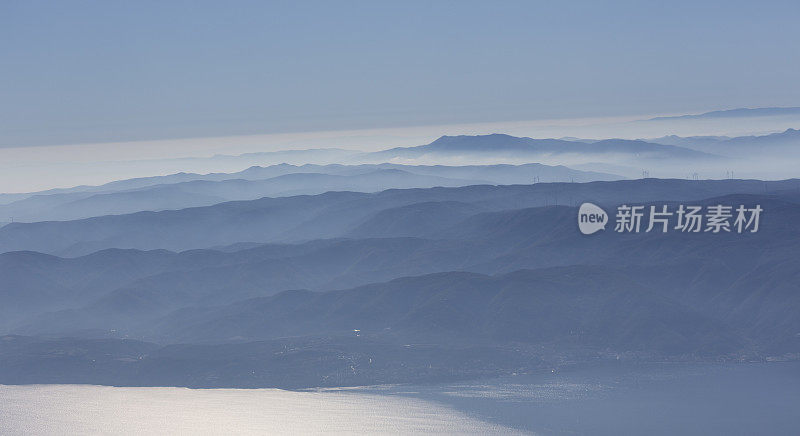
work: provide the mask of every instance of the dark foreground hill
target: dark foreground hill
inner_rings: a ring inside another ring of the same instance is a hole
[[[347,290],[322,293],[295,291],[214,308],[184,309],[163,320],[155,329],[185,344],[160,347],[153,344],[127,340],[49,339],[9,336],[0,338],[0,383],[83,383],[208,386],[267,386],[294,387],[443,380],[501,373],[534,371],[572,361],[607,358],[621,354],[634,358],[738,358],[743,351],[744,339],[730,331],[729,327],[688,307],[676,303],[616,272],[596,267],[567,267],[534,271],[522,271],[494,277],[471,273],[444,273],[404,279]]]
[[[0,334],[17,335],[0,338],[0,383],[91,383],[149,385],[298,387],[441,380],[547,369],[567,364],[590,364],[599,360],[717,360],[792,359],[800,356],[800,266],[797,249],[800,239],[800,198],[796,182],[643,180],[622,182],[386,191],[380,194],[339,193],[238,203],[178,212],[183,226],[194,228],[188,243],[260,241],[241,228],[280,215],[305,229],[306,242],[235,244],[224,248],[182,251],[109,249],[71,259],[27,251],[0,254]],[[678,206],[676,201],[700,205],[761,205],[764,210],[758,233],[616,233],[611,229],[586,237],[576,229],[577,207],[536,204],[556,195],[603,204],[611,214],[617,203]],[[156,230],[174,215],[154,214],[143,229]],[[211,234],[207,214],[215,215],[223,236]],[[91,220],[43,224],[79,229]],[[96,236],[87,230],[64,236],[76,240]],[[316,240],[313,232],[343,236]],[[348,218],[332,223],[337,212]]]
[[[421,383],[465,379],[521,371],[538,371],[558,367],[565,354],[558,355],[555,359],[546,361],[537,356],[542,351],[520,346],[506,347],[436,347],[424,344],[395,344],[359,337],[288,338],[262,342],[220,344],[185,344],[160,347],[154,344],[129,340],[41,339],[19,336],[1,336],[0,344],[0,384],[97,384],[121,386],[182,386],[204,388],[236,387],[241,388],[277,387],[290,389],[326,386],[354,386],[374,384],[417,382]],[[571,355],[580,356],[587,354],[579,351]]]
[[[455,271],[501,274],[518,270],[571,265],[600,266],[613,270],[623,268],[626,276],[688,307],[708,310],[732,325],[745,326],[762,323],[758,343],[794,337],[790,330],[800,328],[793,313],[796,284],[792,275],[800,233],[794,223],[800,220],[799,204],[772,196],[739,195],[708,199],[697,204],[761,204],[766,211],[759,233],[719,234],[646,233],[627,235],[609,231],[587,237],[575,230],[576,209],[562,206],[475,213],[465,218],[451,217],[446,228],[426,229],[428,217],[400,230],[419,233],[410,237],[395,237],[398,226],[375,226],[372,230],[386,229],[387,237],[324,240],[292,245],[268,244],[236,251],[196,250],[178,253],[164,251],[108,250],[73,259],[23,252],[0,255],[0,269],[9,285],[0,297],[6,331],[29,334],[131,337],[149,340],[186,340],[149,328],[183,308],[222,306],[251,298],[268,297],[285,290],[306,289],[318,291],[347,288],[409,276]],[[751,306],[750,287],[741,287],[742,280],[752,283],[762,280],[773,285],[762,288],[759,306]]]

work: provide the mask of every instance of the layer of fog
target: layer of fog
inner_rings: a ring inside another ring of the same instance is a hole
[[[645,116],[621,118],[529,121],[346,131],[132,142],[127,143],[7,148],[0,149],[0,193],[28,192],[86,184],[94,185],[127,178],[169,174],[179,172],[235,172],[254,165],[268,165],[281,163],[302,164],[359,163],[354,157],[360,151],[374,151],[400,146],[413,146],[427,144],[442,135],[470,135],[498,133],[537,138],[656,138],[668,135],[691,136],[719,135],[734,136],[767,134],[800,127],[800,115],[707,119],[683,119],[649,120]],[[672,165],[668,162],[649,166],[622,164],[625,177],[648,174],[652,177],[684,177],[721,178],[733,172],[738,177],[754,177],[776,179],[795,176],[789,156],[767,156],[754,154],[755,158],[718,165],[687,168],[683,162]],[[609,171],[608,165],[621,165],[612,155],[599,162],[588,161],[584,156],[571,157],[562,155],[551,159],[542,156],[540,163],[572,166],[599,171]],[[446,160],[422,159],[395,163],[461,165],[465,164],[530,163],[531,159],[458,157]],[[338,150],[285,153],[277,151],[331,148]]]

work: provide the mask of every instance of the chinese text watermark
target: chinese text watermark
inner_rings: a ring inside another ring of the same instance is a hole
[[[659,232],[677,231],[687,233],[754,233],[758,231],[763,210],[760,205],[749,207],[742,205],[735,206],[721,204],[705,206],[680,204],[672,207],[668,205],[655,206],[633,205],[623,204],[616,208],[614,232],[621,233]],[[580,231],[585,234],[591,234],[604,229],[609,217],[602,208],[591,203],[583,203],[578,212],[578,223]]]

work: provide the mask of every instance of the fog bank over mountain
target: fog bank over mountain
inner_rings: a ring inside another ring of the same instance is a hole
[[[580,182],[623,179],[623,177],[606,173],[575,170],[562,166],[550,166],[539,164],[475,166],[417,166],[390,164],[335,165],[300,165],[281,164],[267,167],[252,167],[240,172],[201,174],[186,173],[118,181],[99,186],[84,186],[9,197],[9,204],[0,205],[0,216],[19,222],[63,220],[146,211],[156,211],[209,205],[236,200],[249,200],[264,197],[281,197],[304,194],[317,194],[332,191],[375,192],[392,188],[431,187],[451,187],[484,184],[524,184],[559,181]]]
[[[646,115],[604,118],[550,119],[355,130],[141,141],[124,143],[84,144],[57,146],[0,148],[0,192],[28,192],[79,185],[97,185],[115,180],[185,172],[205,173],[214,172],[238,172],[255,165],[266,166],[284,163],[297,164],[356,164],[365,162],[354,158],[363,154],[398,147],[411,147],[430,143],[443,136],[506,134],[512,136],[544,139],[548,138],[637,139],[670,136],[759,136],[800,127],[800,116],[786,108],[762,108],[730,111],[744,116],[691,116],[652,120]],[[660,174],[659,167],[635,163],[626,168],[626,178],[641,175],[642,170],[649,170],[654,177],[684,177],[696,171],[703,178],[722,178],[731,165],[709,166],[694,166],[688,171],[681,171],[679,164]],[[538,163],[573,166],[587,162],[579,157],[568,160],[531,161],[529,157],[519,160],[506,155],[487,161],[468,156],[458,159],[452,156],[446,161],[429,160],[397,163],[454,165],[503,163],[510,164]],[[769,173],[763,165],[746,176],[772,179],[794,177],[785,161],[774,161],[779,171],[775,174]],[[600,163],[606,166],[610,163],[606,160]]]
[[[333,192],[318,195],[269,198],[221,203],[216,205],[164,211],[105,216],[77,220],[28,223],[12,223],[0,228],[0,252],[26,250],[62,255],[85,254],[105,248],[124,248],[181,250],[210,247],[241,242],[294,242],[343,236],[382,210],[423,202],[442,201],[466,202],[491,210],[551,205],[574,205],[586,200],[600,204],[627,201],[645,201],[655,197],[665,201],[700,199],[731,192],[758,193],[797,189],[797,180],[766,182],[755,180],[735,180],[703,181],[666,179],[646,179],[625,181],[580,183],[546,183],[502,186],[480,185],[451,188],[388,190],[377,193]]]

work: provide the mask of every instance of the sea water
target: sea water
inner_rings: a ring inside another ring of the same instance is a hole
[[[331,434],[516,434],[698,434],[800,434],[800,362],[744,364],[668,364],[635,366],[625,365],[554,371],[476,381],[427,385],[400,385],[296,391],[273,389],[194,389],[163,387],[114,387],[79,385],[0,386],[0,434]]]

